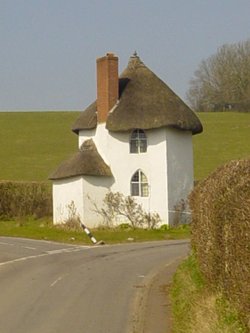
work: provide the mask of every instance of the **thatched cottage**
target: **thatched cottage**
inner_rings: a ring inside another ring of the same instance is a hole
[[[97,100],[84,110],[71,129],[79,136],[79,151],[69,159],[61,164],[55,172],[50,177],[53,181],[53,201],[54,223],[60,223],[66,221],[72,212],[76,213],[87,226],[92,227],[101,222],[101,217],[95,213],[93,205],[102,206],[104,197],[108,191],[119,192],[127,196],[133,196],[143,207],[146,211],[157,212],[160,216],[163,224],[172,224],[176,208],[181,201],[186,199],[193,186],[193,164],[192,135],[202,132],[202,125],[194,113],[175,93],[144,64],[135,53],[130,59],[127,68],[118,77],[118,57],[109,52],[105,57],[97,59]]]

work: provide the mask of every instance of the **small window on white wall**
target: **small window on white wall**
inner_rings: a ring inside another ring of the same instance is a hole
[[[143,153],[147,151],[147,139],[146,135],[144,131],[140,129],[135,129],[132,133],[130,139],[130,153]]]
[[[134,174],[131,179],[131,196],[135,196],[148,197],[149,195],[149,187],[147,178],[144,173],[140,170],[137,170]]]

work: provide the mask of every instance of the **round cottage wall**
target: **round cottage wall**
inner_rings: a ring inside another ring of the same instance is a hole
[[[169,128],[163,128],[145,131],[147,138],[147,152],[138,154],[131,154],[129,150],[129,141],[131,133],[127,132],[117,133],[110,132],[105,128],[105,124],[100,124],[95,131],[81,131],[79,134],[79,143],[80,145],[87,139],[91,137],[95,142],[97,149],[104,160],[111,168],[114,179],[111,181],[101,177],[97,177],[94,183],[85,176],[83,192],[84,198],[84,216],[86,220],[93,224],[97,217],[93,212],[93,201],[101,208],[103,200],[108,190],[115,192],[120,192],[125,195],[130,195],[130,182],[133,175],[140,168],[147,177],[149,184],[149,197],[135,197],[138,203],[140,203],[146,211],[159,213],[162,220],[162,224],[172,224],[176,214],[176,209],[181,200],[185,201],[193,186],[193,165],[192,142],[192,133]],[[187,213],[185,209],[181,216],[182,218]],[[87,195],[92,200],[86,200]]]
[[[166,129],[167,151],[167,156],[168,166],[167,170],[168,186],[168,190],[169,196],[168,200],[169,212],[169,225],[173,224],[175,219],[180,219],[180,223],[186,223],[190,221],[190,215],[189,208],[187,204],[187,198],[193,187],[193,156],[192,133],[187,131],[180,131],[170,128]]]
[[[166,165],[166,129],[150,130],[146,131],[148,146],[146,153],[136,154],[129,153],[129,141],[131,133],[127,132],[123,133],[110,133],[105,127],[105,123],[97,126],[95,135],[89,133],[93,139],[100,154],[104,160],[111,168],[114,178],[112,183],[109,189],[114,192],[120,192],[127,196],[130,195],[130,182],[133,175],[140,168],[147,177],[149,184],[149,197],[135,197],[138,203],[142,204],[143,208],[147,211],[159,213],[162,219],[162,224],[168,224],[168,207],[167,188]],[[84,195],[88,195],[100,207],[106,192],[107,193],[108,189],[104,183],[104,179],[98,178],[99,186],[94,186],[85,184]],[[84,212],[86,220],[93,220],[93,202],[84,200]],[[79,144],[81,145],[86,138],[87,131],[83,131],[79,133]]]

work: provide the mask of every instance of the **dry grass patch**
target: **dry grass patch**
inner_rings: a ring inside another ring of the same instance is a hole
[[[197,333],[195,332],[204,333],[238,333],[247,332],[246,328],[241,324],[239,320],[236,312],[223,297],[221,294],[216,294],[206,293],[201,296],[193,308],[193,317],[191,320],[192,329],[191,329],[190,333]]]
[[[248,333],[247,329],[239,318],[238,313],[228,301],[223,297],[221,293],[211,291],[211,289],[207,289],[202,275],[198,267],[196,260],[194,256],[191,256],[182,263],[175,275],[171,289],[172,308],[173,310],[174,322],[173,333]]]

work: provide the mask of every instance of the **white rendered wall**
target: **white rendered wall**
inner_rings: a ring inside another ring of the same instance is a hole
[[[53,182],[53,219],[54,223],[62,223],[67,221],[71,217],[73,212],[71,208],[76,208],[75,214],[81,218],[82,218],[84,209],[83,208],[83,181],[82,177],[77,177],[73,178],[65,179],[61,180],[57,180]],[[71,205],[73,201],[73,206]]]
[[[101,177],[83,176],[83,188],[84,192],[83,201],[84,208],[83,217],[83,222],[89,227],[96,227],[101,224],[103,224],[103,220],[100,214],[96,214],[96,206],[99,210],[103,205],[103,200],[111,187],[112,186],[113,178],[109,177]]]
[[[80,148],[84,141],[85,141],[92,138],[93,139],[96,133],[96,129],[93,129],[89,130],[82,130],[79,132],[78,143],[79,148]]]
[[[174,218],[176,215],[176,207],[180,202],[182,200],[186,201],[189,194],[193,187],[193,157],[192,134],[191,132],[181,131],[174,129],[166,128],[167,153],[167,157],[168,165],[167,171],[168,183],[168,190],[169,196],[168,200],[169,210],[169,222],[172,223]],[[188,207],[186,207],[181,217],[185,220],[189,214]]]
[[[146,211],[157,212],[161,215],[163,225],[168,223],[168,198],[167,193],[166,160],[167,156],[166,151],[166,134],[165,129],[150,130],[146,132],[148,143],[148,148],[146,153],[136,154],[130,154],[129,149],[129,141],[131,133],[127,132],[121,133],[108,132],[105,127],[105,123],[97,126],[95,137],[92,137],[100,154],[108,165],[109,165],[114,176],[114,182],[109,187],[112,192],[120,192],[126,195],[130,195],[130,181],[134,173],[140,168],[147,177],[150,187],[150,193],[149,197],[135,197],[138,202],[141,203]],[[96,202],[102,203],[100,192],[102,191],[98,186],[94,186],[91,190],[89,187],[88,195],[92,198],[96,198]],[[80,131],[79,138],[80,146],[87,137],[87,131]]]

